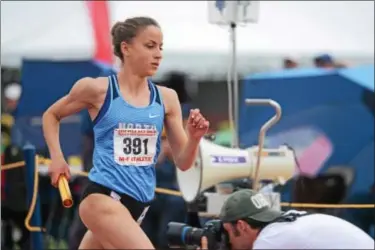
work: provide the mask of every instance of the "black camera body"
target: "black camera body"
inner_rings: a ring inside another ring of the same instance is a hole
[[[167,233],[167,237],[169,246],[176,246],[180,247],[185,246],[201,246],[201,239],[204,235],[207,239],[208,243],[208,249],[210,250],[219,249],[218,245],[221,244],[226,233],[220,220],[211,220],[206,222],[203,228],[195,228],[183,223],[171,222],[168,224]]]

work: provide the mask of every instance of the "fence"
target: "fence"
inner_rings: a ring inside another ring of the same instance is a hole
[[[26,167],[27,200],[29,205],[29,209],[25,221],[25,226],[31,233],[31,245],[32,249],[43,249],[43,233],[46,230],[40,226],[35,225],[42,225],[40,202],[38,198],[39,172],[39,164],[49,164],[52,160],[40,157],[36,154],[36,150],[34,146],[30,144],[24,146],[23,150],[25,159],[25,161],[22,161],[4,165],[1,166],[1,171],[22,167]],[[290,203],[282,202],[281,206],[285,207],[312,208],[354,208],[358,209],[375,208],[375,204],[319,204],[297,203]],[[181,192],[162,188],[156,188],[155,192],[170,195],[181,196]],[[87,172],[72,169],[71,173],[81,176],[88,176]],[[59,189],[62,198],[66,197],[68,194],[64,192],[62,188]],[[72,206],[70,203],[62,204],[66,207]]]

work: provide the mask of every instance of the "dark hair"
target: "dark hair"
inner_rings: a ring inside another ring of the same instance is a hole
[[[238,219],[241,220],[242,220],[246,222],[251,228],[256,229],[262,229],[269,224],[271,223],[269,222],[263,222],[249,218],[241,218],[243,219]],[[236,224],[238,220],[236,220],[237,221],[231,222],[231,224],[236,225]]]
[[[241,219],[240,219],[230,222],[233,227],[234,230],[234,234],[237,236],[241,235],[240,234],[236,226],[237,222],[240,220],[244,221],[253,229],[259,229],[259,232],[268,225],[271,223],[269,222],[262,222],[255,220],[254,220],[250,218],[243,218]]]
[[[254,229],[258,229],[262,230],[265,227],[271,223],[272,222],[263,222],[259,221],[249,218],[245,218],[244,221],[246,221],[250,226],[251,227]]]
[[[147,17],[136,17],[130,18],[122,22],[118,22],[112,27],[111,31],[113,50],[114,48],[114,54],[123,61],[123,54],[121,50],[121,42],[126,41],[124,42],[131,43],[132,39],[137,35],[140,30],[145,28],[149,26],[155,26],[160,27],[158,23],[154,19]]]

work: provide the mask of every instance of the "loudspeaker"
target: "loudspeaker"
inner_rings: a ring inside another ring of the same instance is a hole
[[[182,196],[186,202],[193,202],[201,192],[214,185],[223,182],[241,178],[250,178],[254,175],[258,152],[258,146],[254,146],[246,149],[232,148],[223,147],[205,139],[201,139],[199,147],[199,151],[194,164],[189,170],[183,171],[177,169],[177,179]],[[291,149],[286,146],[282,146],[276,149],[263,149],[259,171],[259,180],[273,180],[282,178],[286,181],[294,175],[297,166],[294,153]]]

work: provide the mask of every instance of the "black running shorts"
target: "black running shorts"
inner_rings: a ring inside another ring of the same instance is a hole
[[[144,218],[150,205],[151,205],[151,201],[146,203],[138,201],[131,197],[125,194],[120,194],[104,186],[94,182],[88,180],[88,183],[84,191],[82,196],[81,201],[91,194],[97,193],[98,194],[103,194],[121,202],[129,211],[135,221],[136,221],[140,224]]]

